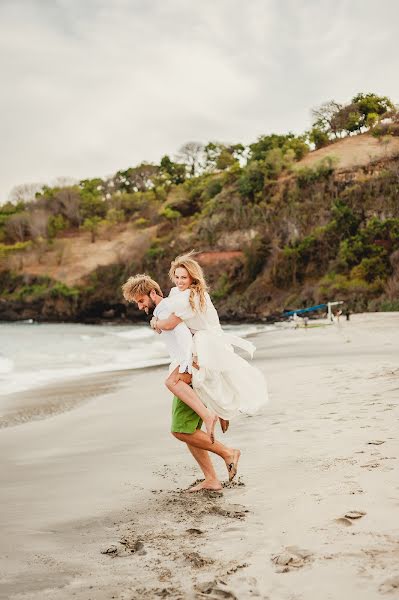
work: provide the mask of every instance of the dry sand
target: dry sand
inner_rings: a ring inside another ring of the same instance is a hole
[[[259,598],[274,600],[367,600],[399,597],[399,480],[398,476],[399,314],[355,315],[350,322],[323,328],[277,331],[257,336],[257,364],[267,373],[272,399],[263,416],[236,420],[226,436],[227,442],[243,449],[239,480],[226,488],[222,496],[203,493],[193,496],[180,492],[200,475],[184,446],[168,434],[170,400],[162,385],[164,368],[104,376],[98,389],[87,381],[71,384],[78,401],[62,403],[62,397],[71,398],[71,386],[57,386],[61,413],[54,409],[49,390],[43,395],[45,409],[36,413],[23,395],[13,398],[14,410],[8,406],[4,429],[0,430],[1,492],[1,550],[0,597],[12,600],[83,600],[160,598],[183,599]],[[225,468],[217,457],[217,470],[225,479]],[[28,419],[22,417],[24,410],[30,410]]]

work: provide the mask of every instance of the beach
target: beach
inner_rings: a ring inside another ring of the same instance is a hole
[[[232,423],[226,436],[218,430],[218,439],[242,450],[237,480],[224,486],[223,493],[185,494],[184,490],[201,476],[187,449],[169,433],[171,397],[163,384],[166,366],[83,375],[30,390],[20,390],[3,398],[3,427],[0,431],[1,551],[0,597],[9,600],[75,600],[189,599],[206,598],[292,600],[369,600],[399,597],[399,442],[397,437],[399,410],[399,313],[368,313],[327,326],[292,329],[274,328],[250,337],[257,347],[254,362],[266,375],[271,399],[264,412],[256,417],[241,416]],[[220,458],[214,458],[219,476],[226,482],[228,473]]]

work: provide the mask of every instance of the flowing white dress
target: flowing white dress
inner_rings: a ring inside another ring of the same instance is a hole
[[[223,332],[220,324],[218,315],[209,295],[206,293],[206,310],[201,311],[199,305],[199,296],[195,296],[196,312],[192,309],[189,303],[190,290],[180,291],[175,286],[169,294],[170,306],[176,316],[180,317],[187,325],[193,334],[194,349],[193,353],[196,357],[200,370],[193,369],[192,385],[204,404],[222,418],[230,420],[241,413],[256,414],[264,407],[268,400],[266,381],[262,373],[235,352],[233,347],[238,347],[248,352],[252,358],[255,348],[254,344],[237,336]]]

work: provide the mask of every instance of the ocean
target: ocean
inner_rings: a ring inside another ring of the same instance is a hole
[[[0,396],[44,386],[54,382],[63,381],[83,375],[140,368],[168,364],[169,360],[164,344],[160,336],[152,331],[147,324],[126,326],[118,325],[50,324],[30,322],[19,322],[15,323],[0,323]],[[272,326],[250,324],[246,325],[230,325],[223,328],[243,337],[271,328]]]

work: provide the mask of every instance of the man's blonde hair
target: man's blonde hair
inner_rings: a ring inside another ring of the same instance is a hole
[[[174,283],[176,269],[180,267],[185,268],[192,280],[190,287],[190,291],[189,302],[192,309],[196,311],[195,297],[198,296],[199,302],[199,307],[202,312],[206,310],[206,294],[208,288],[202,268],[199,264],[193,257],[196,253],[193,249],[192,251],[183,255],[176,257],[174,261],[172,261],[169,273],[170,278]]]
[[[122,287],[123,296],[126,300],[130,302],[134,301],[138,296],[145,295],[149,295],[152,290],[155,290],[158,295],[163,297],[163,295],[159,284],[146,274],[137,274],[130,277]]]

